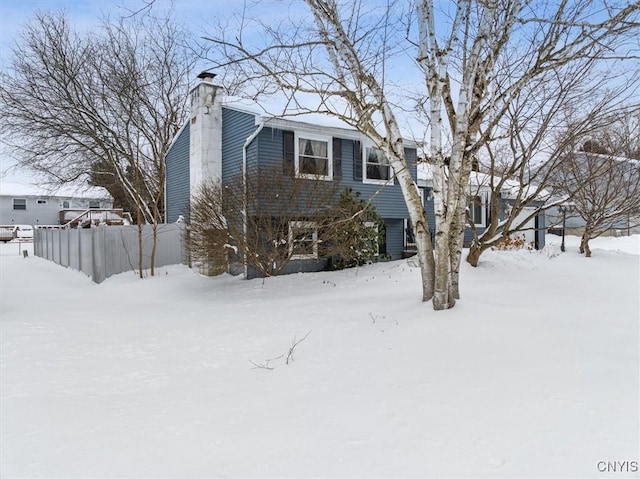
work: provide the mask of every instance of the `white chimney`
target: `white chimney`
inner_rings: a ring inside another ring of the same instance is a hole
[[[198,187],[203,181],[212,180],[221,180],[222,176],[222,112],[220,87],[213,84],[213,80],[216,75],[208,72],[203,72],[197,77],[203,81],[191,90],[190,97],[191,107],[190,130],[190,189],[192,194],[196,192]]]

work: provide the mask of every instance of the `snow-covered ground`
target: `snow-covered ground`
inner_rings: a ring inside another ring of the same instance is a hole
[[[23,259],[16,243],[1,245],[1,477],[136,477],[638,477],[639,391],[640,236],[594,240],[592,258],[586,259],[576,253],[577,238],[567,237],[568,251],[559,255],[558,237],[549,236],[552,245],[542,252],[487,252],[478,269],[463,268],[461,301],[450,311],[436,313],[420,299],[419,271],[407,261],[382,263],[357,269],[247,281],[229,276],[206,278],[181,265],[162,269],[157,277],[140,281],[132,273],[117,275],[98,286],[79,273],[32,256]],[[293,341],[303,340],[294,348],[292,361],[284,362]]]

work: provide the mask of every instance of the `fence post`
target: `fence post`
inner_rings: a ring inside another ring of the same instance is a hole
[[[67,266],[70,267],[71,265],[71,230],[69,227],[65,227],[65,235],[67,239]]]
[[[92,229],[92,275],[93,281],[99,284],[106,279],[105,250],[105,225],[98,225],[100,226],[90,228]]]
[[[76,228],[78,241],[78,271],[82,271],[82,253],[80,228]]]

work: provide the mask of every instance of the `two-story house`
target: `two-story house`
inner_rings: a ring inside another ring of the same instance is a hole
[[[188,220],[190,201],[199,184],[206,180],[220,180],[223,185],[239,175],[259,171],[282,171],[300,178],[339,182],[342,189],[349,188],[363,199],[370,199],[384,222],[384,236],[379,247],[380,252],[393,259],[401,258],[408,246],[408,213],[400,187],[394,182],[393,173],[386,159],[362,133],[332,118],[311,116],[280,117],[264,114],[257,106],[224,97],[220,87],[213,84],[213,74],[203,73],[198,77],[202,80],[190,93],[191,117],[176,137],[166,157],[166,223],[176,222],[181,216]],[[287,272],[323,270],[326,266],[326,260],[317,256],[317,248],[309,248],[313,253],[303,258],[293,260]],[[405,152],[413,177],[417,177],[417,144],[406,141]]]

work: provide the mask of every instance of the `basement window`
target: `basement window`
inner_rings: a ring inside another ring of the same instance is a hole
[[[291,259],[318,259],[318,228],[316,222],[295,221],[289,222],[289,244]]]

